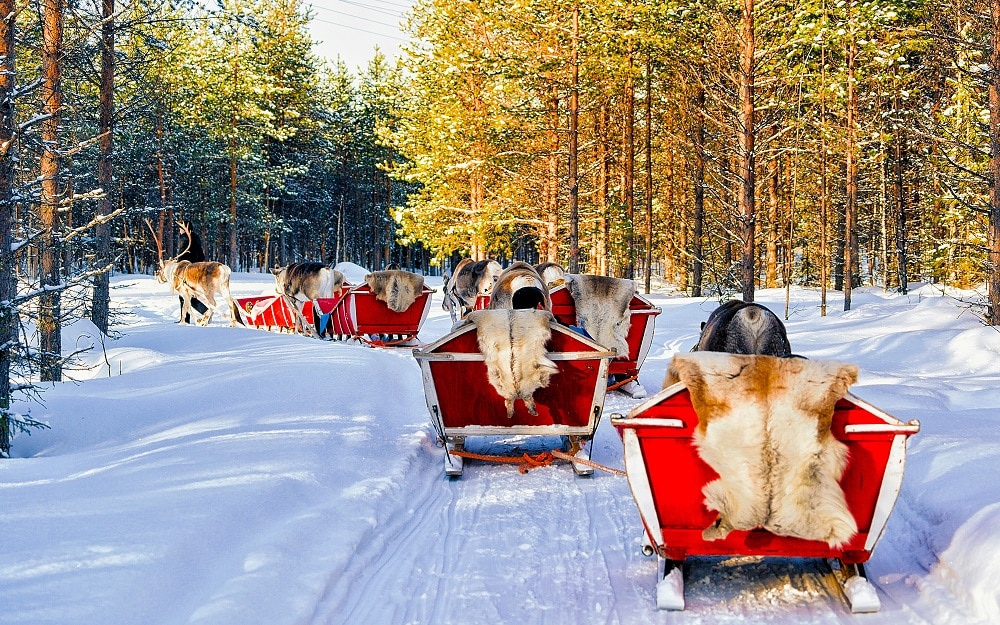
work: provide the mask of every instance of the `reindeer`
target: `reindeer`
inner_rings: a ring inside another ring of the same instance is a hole
[[[180,295],[182,299],[180,315],[180,324],[189,318],[192,298],[196,298],[207,305],[208,311],[196,322],[201,326],[207,326],[210,322],[214,312],[218,307],[215,298],[215,293],[221,294],[227,306],[230,327],[235,326],[234,306],[229,287],[231,269],[224,264],[216,262],[192,262],[184,260],[177,261],[177,257],[164,261],[162,242],[147,218],[146,223],[152,234],[158,251],[158,267],[154,275],[159,283],[168,283],[172,290]],[[189,243],[193,238],[186,224],[178,222],[178,225],[187,236]],[[187,248],[177,255],[179,256],[187,252]]]
[[[312,301],[314,318],[319,316],[319,309],[317,299],[338,297],[343,290],[345,277],[342,273],[319,262],[299,262],[283,267],[275,267],[271,269],[276,281],[275,292],[283,298],[296,315],[298,329],[305,333],[308,326],[310,335],[318,336],[314,323],[305,319],[297,302]]]
[[[447,282],[445,287],[442,308],[450,313],[453,324],[462,319],[474,308],[478,295],[489,295],[501,272],[502,268],[498,261],[489,259],[474,261],[470,258],[465,258],[457,264]]]

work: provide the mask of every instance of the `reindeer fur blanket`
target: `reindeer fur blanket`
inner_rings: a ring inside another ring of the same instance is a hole
[[[515,399],[522,399],[530,414],[537,414],[533,397],[535,391],[548,385],[551,376],[557,372],[557,365],[547,357],[546,344],[551,336],[551,327],[554,317],[549,311],[539,310],[485,310],[471,312],[465,320],[476,326],[478,345],[484,356],[489,382],[504,400],[508,416],[513,417]]]
[[[635,283],[631,280],[609,277],[581,274],[565,274],[565,284],[574,300],[578,326],[582,328],[599,344],[616,351],[620,357],[628,354],[627,337],[630,325],[630,303],[636,291]]]
[[[366,275],[365,280],[378,300],[382,301],[393,311],[399,313],[406,311],[423,291],[424,285],[424,279],[422,275],[400,270],[377,271]]]
[[[826,542],[834,549],[848,542],[857,532],[856,522],[849,510],[839,482],[847,463],[847,447],[830,432],[835,403],[846,394],[850,385],[857,381],[858,367],[840,362],[777,358],[768,356],[700,352],[675,355],[668,374],[682,381],[688,389],[699,421],[693,439],[700,456],[720,477],[704,486],[705,506],[720,513],[715,523],[702,533],[705,540],[723,539],[732,529],[747,530],[762,527],[776,534]]]

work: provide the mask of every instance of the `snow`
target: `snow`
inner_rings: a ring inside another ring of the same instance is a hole
[[[919,419],[922,431],[911,438],[902,492],[867,569],[883,606],[877,614],[853,615],[823,562],[780,558],[690,559],[685,576],[685,611],[656,611],[656,560],[642,555],[641,523],[626,478],[600,471],[580,479],[565,462],[521,474],[512,466],[469,461],[460,480],[443,476],[444,451],[434,440],[417,365],[408,349],[382,349],[228,326],[221,313],[206,328],[176,325],[178,298],[148,276],[117,276],[112,294],[127,323],[112,340],[84,321],[65,330],[65,349],[93,346],[66,381],[49,387],[38,404],[20,400],[13,408],[51,426],[13,439],[12,459],[0,460],[0,621],[5,624],[208,625],[544,623],[548,625],[679,623],[693,624],[768,623],[962,624],[1000,622],[1000,479],[1000,332],[980,324],[961,302],[924,285],[905,296],[855,289],[851,311],[831,292],[829,316],[819,316],[817,291],[792,290],[787,324],[793,349],[801,355],[855,362],[862,371],[853,393],[902,420]],[[649,297],[662,311],[640,381],[652,395],[659,387],[673,353],[689,350],[716,301],[671,296],[664,291]],[[592,460],[621,469],[622,444],[606,417],[596,431]],[[472,452],[554,448],[559,440],[492,437],[468,441]],[[426,343],[446,334],[452,323],[440,304],[440,278],[427,278],[439,290],[419,338]],[[234,296],[274,293],[270,273],[233,275]],[[784,290],[761,290],[756,299],[784,316]],[[604,413],[625,412],[640,401],[611,392]]]

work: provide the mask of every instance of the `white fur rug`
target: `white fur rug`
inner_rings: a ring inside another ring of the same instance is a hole
[[[504,399],[508,416],[513,417],[515,399],[522,399],[531,415],[536,414],[533,395],[536,390],[547,386],[551,376],[557,372],[557,365],[547,358],[546,344],[551,336],[550,323],[555,322],[551,312],[540,310],[488,310],[472,311],[465,319],[476,326],[479,349],[484,355],[489,382]]]
[[[724,538],[732,529],[749,530],[760,527],[779,535],[822,541],[835,548],[847,543],[858,531],[839,483],[847,463],[847,446],[832,435],[830,427],[836,402],[845,395],[858,376],[857,366],[838,362],[710,352],[675,354],[667,377],[679,379],[688,388],[699,421],[694,438],[700,457],[720,475],[703,488],[706,507],[719,513],[717,521],[702,534],[707,541]]]

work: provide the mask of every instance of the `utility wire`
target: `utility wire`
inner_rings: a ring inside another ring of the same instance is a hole
[[[399,25],[384,22],[377,20],[356,15],[349,13],[337,11],[331,11],[334,13],[356,19],[373,23],[395,29],[397,29]],[[316,21],[335,24],[337,22],[333,22],[319,18],[314,18]]]
[[[312,18],[316,21],[347,29],[366,33],[402,42],[407,42],[407,39],[395,36],[377,32],[358,27],[352,26],[342,23],[334,22],[317,18]]]
[[[412,8],[412,3],[406,3],[394,2],[390,0],[370,0],[370,1],[396,8],[404,10],[408,10]],[[368,7],[372,6],[358,0],[339,0],[349,4],[356,4],[359,6]]]

